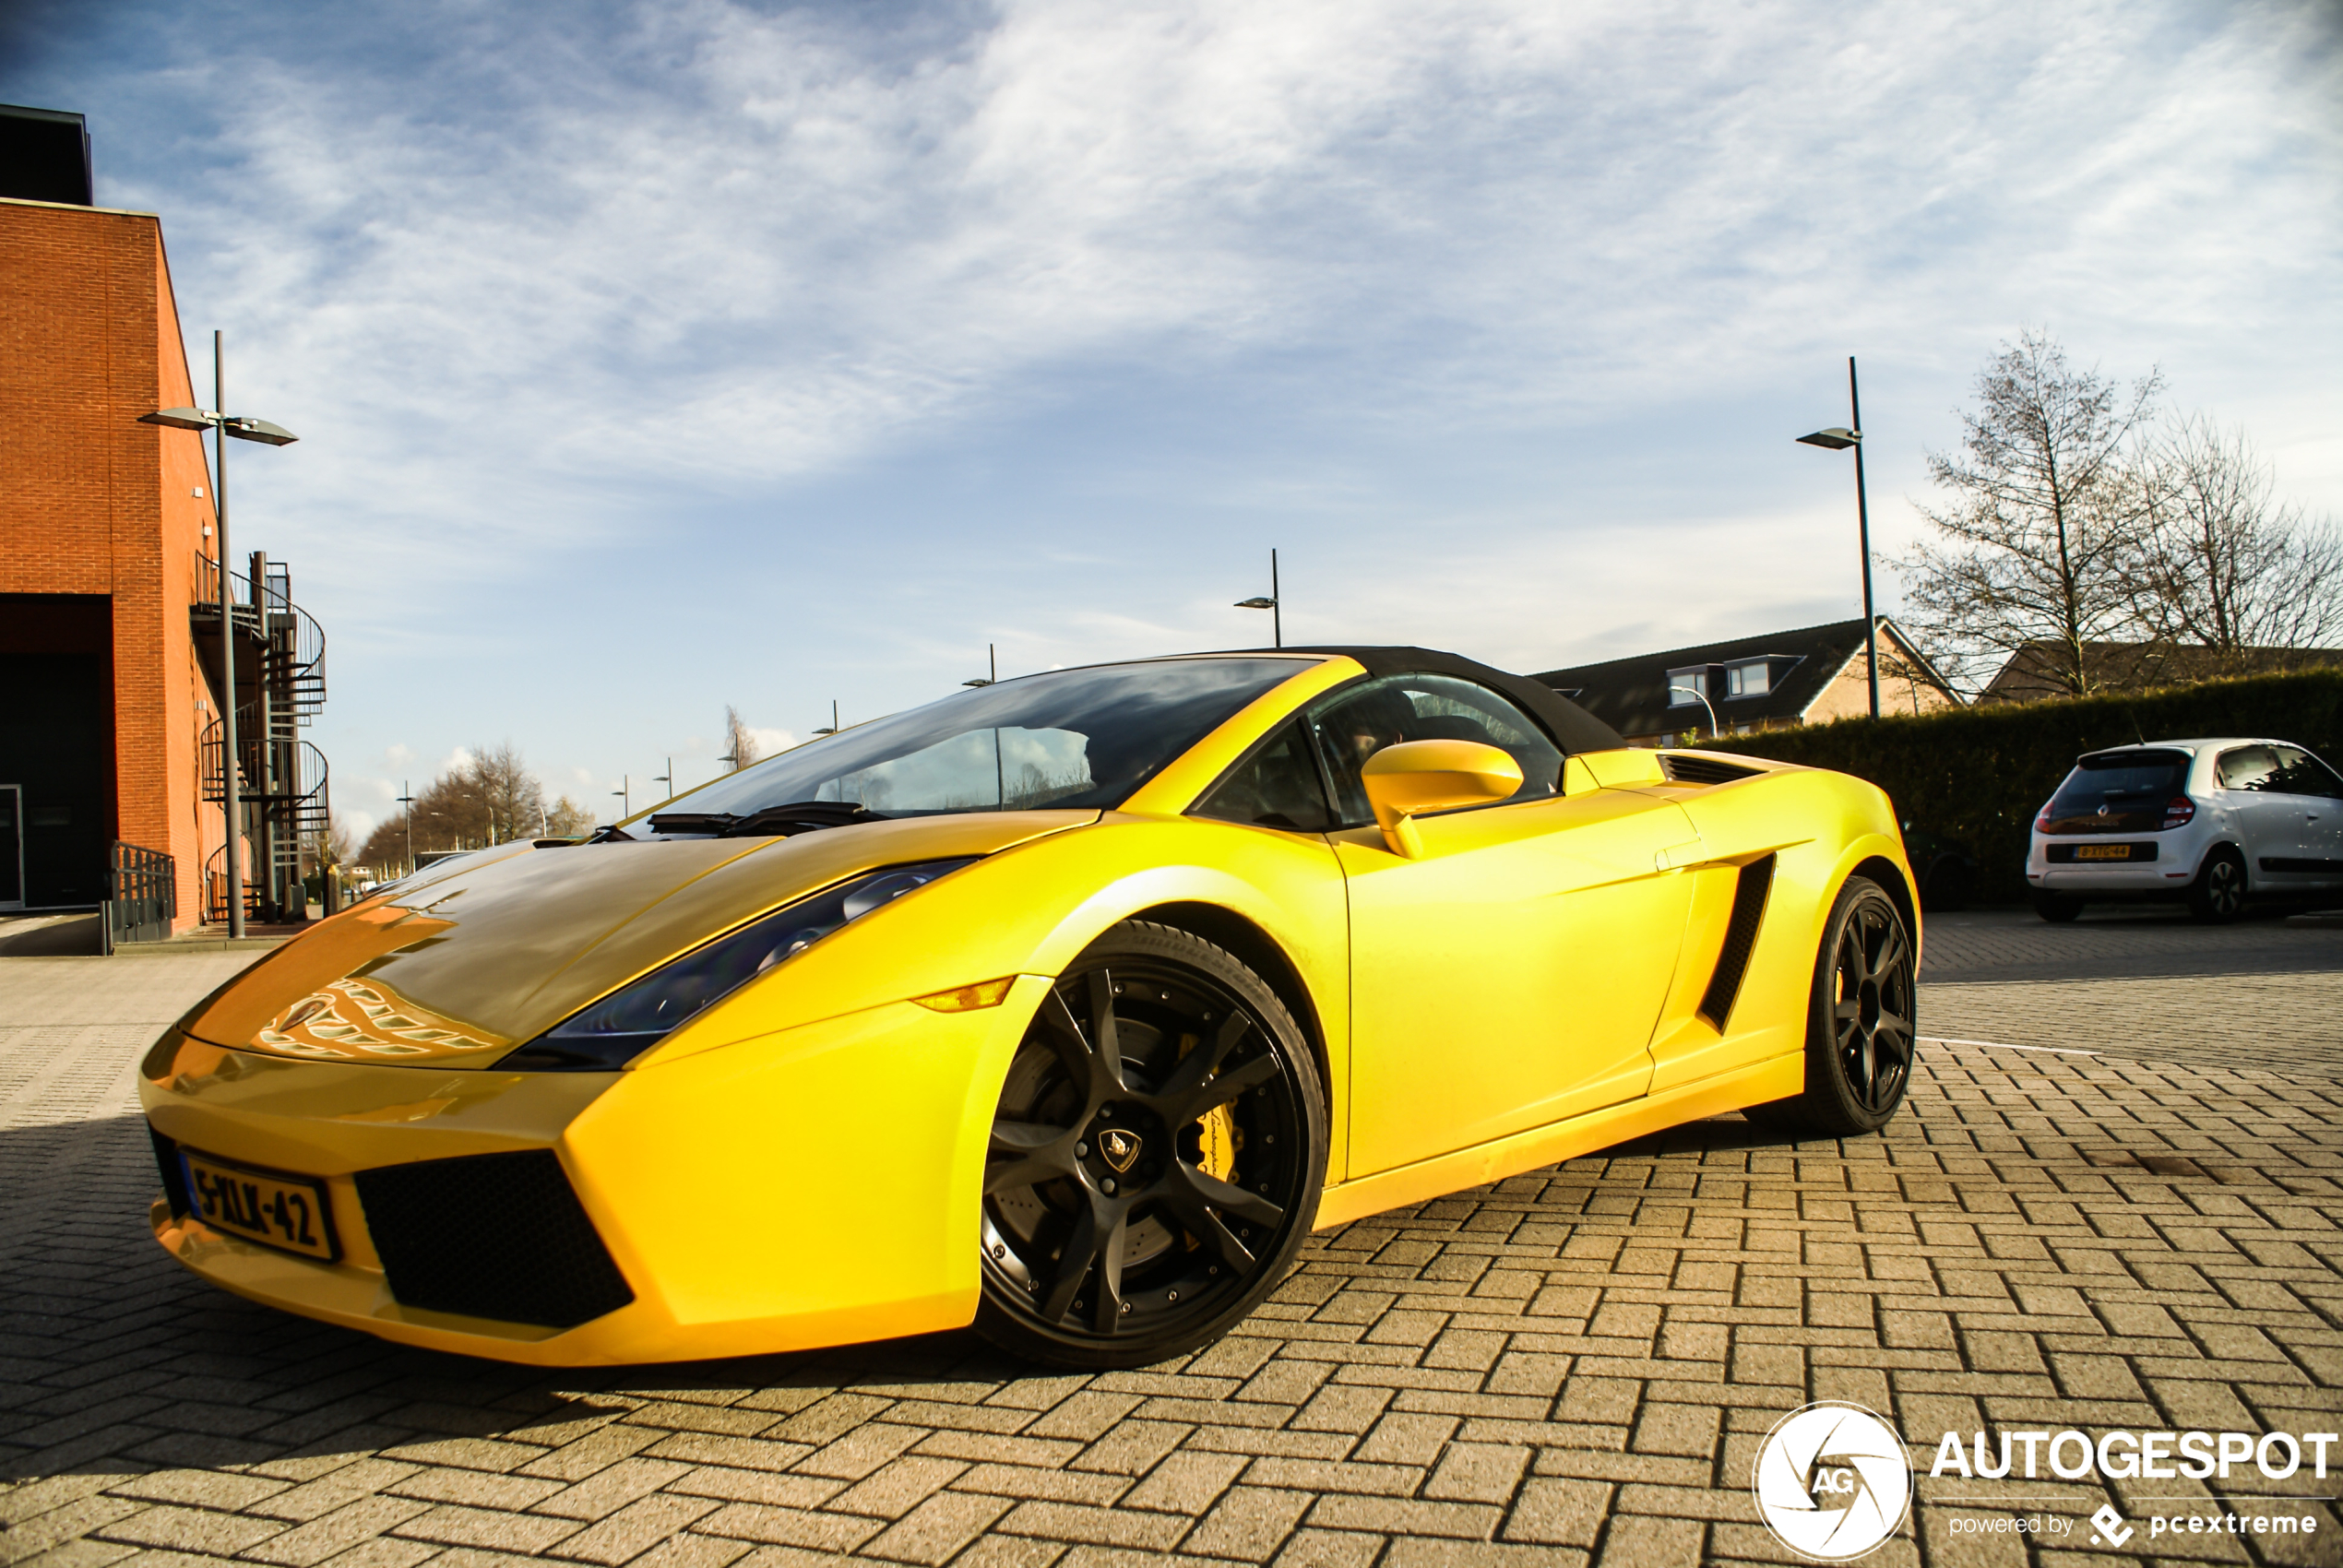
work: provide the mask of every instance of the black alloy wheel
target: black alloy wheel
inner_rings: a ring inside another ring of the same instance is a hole
[[[1902,910],[1878,884],[1861,876],[1849,878],[1834,905],[1818,956],[1811,1002],[1806,1052],[1806,1087],[1799,1097],[1749,1109],[1745,1114],[1761,1123],[1838,1136],[1875,1132],[1890,1121],[1905,1097],[1916,1054],[1916,954]]]
[[[2193,918],[2201,923],[2226,924],[2235,921],[2243,910],[2248,875],[2243,859],[2234,849],[2223,845],[2211,851],[2189,891],[2189,907]]]
[[[1228,953],[1183,931],[1132,921],[1103,935],[1058,979],[1011,1062],[993,1127],[983,1188],[979,1332],[1011,1352],[1049,1364],[1087,1369],[1145,1366],[1215,1340],[1255,1306],[1284,1276],[1314,1218],[1326,1160],[1326,1105],[1307,1041],[1272,990]]]

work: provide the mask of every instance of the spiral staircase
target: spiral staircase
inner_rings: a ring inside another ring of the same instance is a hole
[[[292,602],[288,568],[256,553],[251,574],[231,573],[230,590],[235,649],[237,742],[236,778],[249,863],[244,867],[244,914],[248,922],[300,922],[305,916],[304,854],[329,825],[328,767],[324,754],[300,735],[326,701],[325,636],[316,621]],[[219,566],[198,555],[191,615],[196,643],[214,695],[223,703]],[[216,717],[201,732],[198,770],[205,802],[224,803],[227,795],[223,725]],[[229,917],[224,851],[215,850],[204,871],[205,920],[219,923]]]

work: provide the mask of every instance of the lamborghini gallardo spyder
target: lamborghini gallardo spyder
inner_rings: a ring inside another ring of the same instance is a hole
[[[251,1300],[418,1346],[551,1365],[714,1358],[969,1326],[1028,1359],[1076,1368],[1147,1364],[1210,1342],[1254,1308],[1291,1266],[1306,1233],[1723,1112],[1834,1136],[1875,1131],[1897,1111],[1912,1069],[1918,931],[1910,872],[1886,797],[1849,777],[1714,753],[1638,750],[1551,690],[1448,654],[1358,647],[1164,658],[1010,679],[815,740],[577,842],[517,842],[423,870],[274,950],[169,1028],[143,1062],[141,1091],[162,1175],[151,1229],[185,1266]]]

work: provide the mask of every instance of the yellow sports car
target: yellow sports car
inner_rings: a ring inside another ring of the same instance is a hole
[[[1180,657],[1049,672],[980,688],[792,749],[577,844],[517,843],[431,868],[280,946],[192,1011],[146,1057],[140,1087],[164,1182],[150,1220],[161,1244],[206,1278],[252,1299],[417,1346],[560,1366],[768,1352],[967,1326],[1032,1360],[1082,1369],[1144,1364],[1204,1345],[1245,1315],[1288,1270],[1306,1233],[1727,1111],[1837,1135],[1876,1130],[1900,1104],[1913,1060],[1917,915],[1897,823],[1878,789],[1840,775],[1714,754],[1637,750],[1551,690],[1454,656],[1413,648],[1323,648]]]

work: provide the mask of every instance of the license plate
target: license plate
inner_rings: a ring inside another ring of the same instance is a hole
[[[196,1216],[214,1229],[269,1246],[331,1262],[339,1254],[323,1182],[230,1164],[183,1148],[181,1154]]]
[[[2112,845],[2087,845],[2076,847],[2075,855],[2076,860],[2123,861],[2131,858],[2131,846],[2126,844]]]

